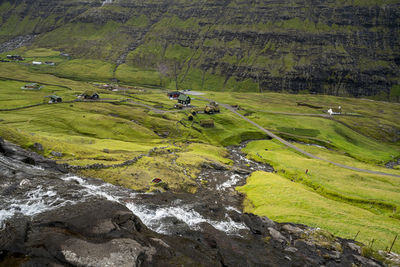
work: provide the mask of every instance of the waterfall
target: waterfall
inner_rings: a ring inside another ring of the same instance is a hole
[[[114,1],[112,0],[104,0],[102,4],[103,7],[105,4],[110,4]]]

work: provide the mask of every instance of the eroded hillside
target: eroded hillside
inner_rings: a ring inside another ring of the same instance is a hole
[[[311,92],[324,93],[336,95],[375,96],[385,99],[397,100],[400,94],[399,77],[400,52],[399,45],[400,4],[394,0],[366,1],[300,1],[294,0],[270,1],[145,1],[131,0],[109,1],[54,1],[42,0],[36,1],[2,1],[0,8],[0,42],[9,42],[19,36],[35,35],[32,41],[33,47],[47,47],[65,51],[71,54],[73,59],[83,60],[64,63],[65,67],[75,67],[88,59],[107,61],[109,66],[104,77],[130,83],[182,88],[224,90]],[[14,42],[2,46],[3,51],[19,42]]]

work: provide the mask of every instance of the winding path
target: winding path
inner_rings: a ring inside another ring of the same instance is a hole
[[[225,104],[219,104],[229,110],[235,114],[253,125],[265,133],[272,138],[276,139],[283,144],[309,157],[327,162],[339,167],[355,171],[363,172],[365,173],[383,175],[388,176],[399,177],[400,179],[400,175],[381,172],[358,168],[338,163],[325,159],[321,158],[303,150],[290,143],[276,135],[270,131],[266,129],[261,126],[238,112],[233,108],[229,105]]]

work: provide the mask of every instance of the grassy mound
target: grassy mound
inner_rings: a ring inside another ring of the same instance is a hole
[[[390,242],[400,230],[399,220],[374,213],[359,207],[324,197],[304,185],[292,181],[278,174],[261,172],[255,172],[248,180],[246,185],[241,187],[237,188],[240,192],[245,193],[247,197],[245,201],[245,211],[264,216],[280,222],[292,222],[304,224],[325,229],[338,236],[353,239],[360,230],[356,240],[368,244],[373,239],[375,239],[374,248],[384,249],[385,247],[390,246]],[[400,251],[400,244],[396,244],[393,250]]]

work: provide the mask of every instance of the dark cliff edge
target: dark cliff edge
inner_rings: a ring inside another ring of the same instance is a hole
[[[400,4],[396,1],[344,1],[340,0],[274,1],[239,1],[233,0],[217,1],[152,1],[122,0],[104,4],[100,1],[73,1],[20,0],[0,2],[0,43],[14,44],[24,36],[36,36],[33,42],[28,38],[33,47],[47,47],[69,52],[74,58],[99,59],[115,64],[113,78],[123,82],[160,86],[211,90],[264,91],[318,93],[345,96],[374,96],[378,99],[400,101]]]
[[[107,200],[102,194],[80,195],[84,188],[75,180],[61,179],[65,174],[64,168],[47,159],[0,140],[0,196],[2,200],[0,216],[0,266],[41,266],[45,265],[92,266],[188,266],[196,265],[211,266],[351,266],[355,264],[365,266],[381,266],[380,262],[361,256],[360,246],[355,241],[337,238],[321,230],[288,223],[276,223],[266,218],[262,218],[249,214],[237,213],[234,221],[244,223],[247,229],[242,235],[230,235],[204,222],[199,224],[197,230],[182,227],[182,223],[177,223],[174,233],[166,235],[157,233],[147,228],[140,219],[125,206],[118,202]],[[107,185],[97,180],[93,185],[96,192]],[[33,206],[41,210],[32,211]],[[52,197],[51,203],[46,201]],[[153,205],[150,209],[158,209]]]

